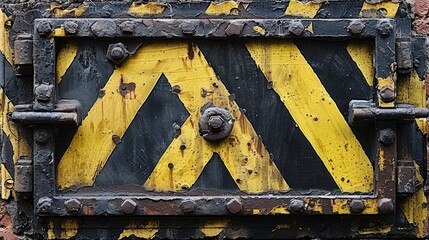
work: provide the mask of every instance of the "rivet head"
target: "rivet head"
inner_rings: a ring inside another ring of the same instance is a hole
[[[377,205],[380,212],[380,213],[385,214],[391,213],[394,209],[394,205],[392,200],[387,198],[383,198],[379,200],[378,201]]]
[[[297,36],[300,36],[304,30],[305,28],[301,22],[302,21],[292,21],[289,26],[288,29],[288,31],[292,33]]]
[[[219,141],[224,139],[228,137],[232,131],[233,125],[233,120],[231,114],[226,110],[221,108],[215,107],[210,107],[205,109],[199,121],[199,131],[202,136],[205,140],[212,141]]]
[[[290,212],[297,213],[304,211],[305,206],[305,202],[303,200],[297,199],[292,199],[290,202],[288,209]]]
[[[382,101],[388,103],[386,102],[391,102],[395,100],[396,96],[394,89],[390,86],[384,86],[379,90],[380,96]]]
[[[365,27],[365,25],[359,20],[354,20],[356,21],[352,21],[349,25],[348,28],[347,28],[350,33],[354,34],[358,34],[362,33],[362,32]]]
[[[227,204],[227,208],[230,213],[235,214],[239,213],[242,209],[242,204],[240,200],[238,199],[231,199]]]
[[[126,214],[130,214],[134,213],[135,210],[137,206],[137,204],[134,200],[130,199],[127,199],[121,204],[120,209]]]
[[[180,205],[181,208],[183,213],[190,213],[194,212],[196,205],[196,203],[194,201],[190,200],[185,200],[181,202]]]
[[[387,20],[383,20],[379,22],[377,26],[377,31],[378,29],[379,34],[385,37],[388,36],[393,33],[393,27],[389,21]]]
[[[358,199],[355,199],[351,200],[349,204],[350,210],[353,213],[361,213],[365,208],[364,202],[362,200]]]
[[[396,139],[396,136],[395,131],[389,128],[385,129],[380,130],[379,136],[379,140],[382,144],[386,145],[390,145],[394,143]]]
[[[69,212],[79,212],[79,211],[81,207],[81,202],[76,199],[69,199],[71,200],[67,200],[64,204],[66,208],[66,211]]]
[[[36,25],[38,26],[36,26],[38,34],[44,36],[49,35],[52,31],[53,30],[51,24],[47,21],[41,21]]]
[[[43,214],[50,213],[52,210],[52,199],[48,197],[43,197],[38,200],[36,207],[36,211]]]
[[[66,33],[71,34],[76,34],[78,32],[79,26],[77,22],[75,21],[65,21],[64,25],[64,29]]]

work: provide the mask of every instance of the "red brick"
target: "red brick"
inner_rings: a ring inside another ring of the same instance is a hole
[[[0,239],[11,240],[19,239],[13,232],[13,230],[11,218],[9,214],[6,211],[5,204],[6,206],[6,201],[0,200]]]
[[[429,17],[424,18],[416,19],[414,22],[414,26],[417,33],[424,34],[429,34]]]
[[[414,1],[415,5],[415,12],[417,16],[422,17],[423,17],[429,14],[429,1],[427,0],[416,0]]]

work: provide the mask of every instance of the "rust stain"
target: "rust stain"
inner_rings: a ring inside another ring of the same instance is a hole
[[[195,45],[193,43],[189,43],[188,46],[188,55],[190,60],[192,60],[194,57]]]
[[[84,205],[82,208],[83,214],[86,215],[95,215],[95,211],[93,206],[91,205]]]
[[[134,99],[136,98],[135,95],[136,84],[133,82],[128,83],[124,83],[123,75],[121,73],[120,85],[119,90],[120,94],[124,97],[128,94],[130,99]]]

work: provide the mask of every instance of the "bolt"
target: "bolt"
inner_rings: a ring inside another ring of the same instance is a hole
[[[195,33],[196,31],[196,29],[197,25],[191,22],[185,22],[181,24],[180,27],[182,29],[182,33],[185,34],[191,35]]]
[[[391,213],[394,209],[394,205],[391,199],[385,198],[381,198],[383,199],[378,200],[378,205],[377,203],[378,208],[381,213],[386,214]]]
[[[64,204],[66,208],[66,211],[69,212],[79,212],[79,211],[81,207],[81,202],[76,199],[69,199],[71,200],[67,200]]]
[[[211,116],[208,121],[208,123],[212,130],[220,130],[222,126],[223,122],[222,118],[219,116],[214,115],[216,116]]]
[[[225,34],[228,36],[239,36],[241,33],[244,27],[244,23],[236,22],[231,22],[233,23],[229,24],[225,31]]]
[[[292,199],[290,202],[289,208],[287,209],[291,212],[296,213],[302,212],[304,210],[305,204],[303,200],[297,199]]]
[[[125,55],[125,53],[123,49],[119,47],[115,47],[111,49],[110,56],[114,59],[118,60],[124,57]]]
[[[47,21],[40,21],[37,25],[37,31],[39,34],[40,35],[45,36],[51,33],[52,32],[52,28],[51,24]]]
[[[180,93],[181,91],[181,89],[179,85],[174,85],[171,89],[171,93],[176,94],[176,95]]]
[[[382,101],[388,103],[386,102],[391,102],[395,100],[396,96],[394,89],[390,86],[385,86],[381,88],[379,92],[380,92],[380,96]]]
[[[78,32],[79,26],[77,22],[73,21],[65,21],[64,25],[64,29],[66,33],[71,34],[76,34]]]
[[[395,131],[389,128],[385,129],[380,130],[379,136],[379,140],[382,144],[386,145],[390,145],[394,143],[396,138],[396,136]]]
[[[288,31],[292,33],[297,36],[300,36],[304,30],[305,29],[302,23],[300,22],[302,21],[292,21],[290,25],[289,26]]]
[[[389,21],[387,20],[383,20],[378,23],[377,29],[380,35],[381,34],[383,36],[388,36],[393,33],[393,27]]]
[[[52,210],[52,199],[48,197],[43,197],[38,200],[36,207],[36,211],[39,213],[45,214],[51,212]]]
[[[52,84],[44,83],[40,83],[42,84],[35,85],[34,91],[35,97],[37,101],[46,102],[50,100],[52,98],[53,94],[53,86]]]
[[[39,144],[43,144],[47,143],[50,138],[50,135],[48,130],[43,128],[39,129],[36,129],[34,135],[34,140]]]
[[[194,201],[190,200],[186,200],[182,201],[180,205],[183,213],[190,213],[194,212],[196,205],[196,203]]]
[[[352,33],[353,34],[360,34],[363,30],[365,27],[365,26],[361,21],[357,20],[355,20],[350,23],[348,27],[348,31]]]
[[[185,143],[181,143],[180,147],[178,148],[182,151],[184,151],[186,148],[186,144]]]
[[[121,205],[120,207],[123,213],[124,212],[126,214],[130,214],[134,213],[135,210],[137,206],[137,203],[131,199],[126,199]]]
[[[234,198],[235,199],[231,199],[227,204],[227,209],[228,209],[230,213],[234,214],[239,213],[242,209],[242,204],[239,200]]]
[[[116,44],[111,44],[109,45],[106,57],[113,62],[118,65],[124,61],[129,55],[129,53],[126,48],[124,44],[120,43],[114,43]]]
[[[365,206],[362,200],[358,199],[354,199],[350,201],[349,206],[352,213],[361,213],[365,208]]]
[[[121,139],[118,135],[114,134],[113,136],[112,134],[112,141],[115,145],[119,145],[117,144],[121,143]]]

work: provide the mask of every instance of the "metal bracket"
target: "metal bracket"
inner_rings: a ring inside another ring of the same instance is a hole
[[[404,196],[408,196],[414,194],[416,191],[416,169],[413,161],[398,160],[397,175],[397,193]]]
[[[380,108],[376,107],[374,103],[370,101],[364,100],[352,100],[349,104],[349,112],[348,121],[351,126],[358,126],[367,125],[377,120],[390,120],[405,121],[409,121],[413,120],[417,118],[425,118],[429,117],[429,109],[425,108],[417,108],[412,105],[406,104],[399,104],[394,108]]]
[[[81,124],[82,120],[81,108],[81,104],[76,100],[60,100],[54,107],[53,111],[33,111],[37,109],[35,109],[34,104],[28,104],[18,105],[14,107],[14,112],[8,113],[11,120],[17,123],[26,124],[44,124],[65,125],[72,124],[77,126]]]

